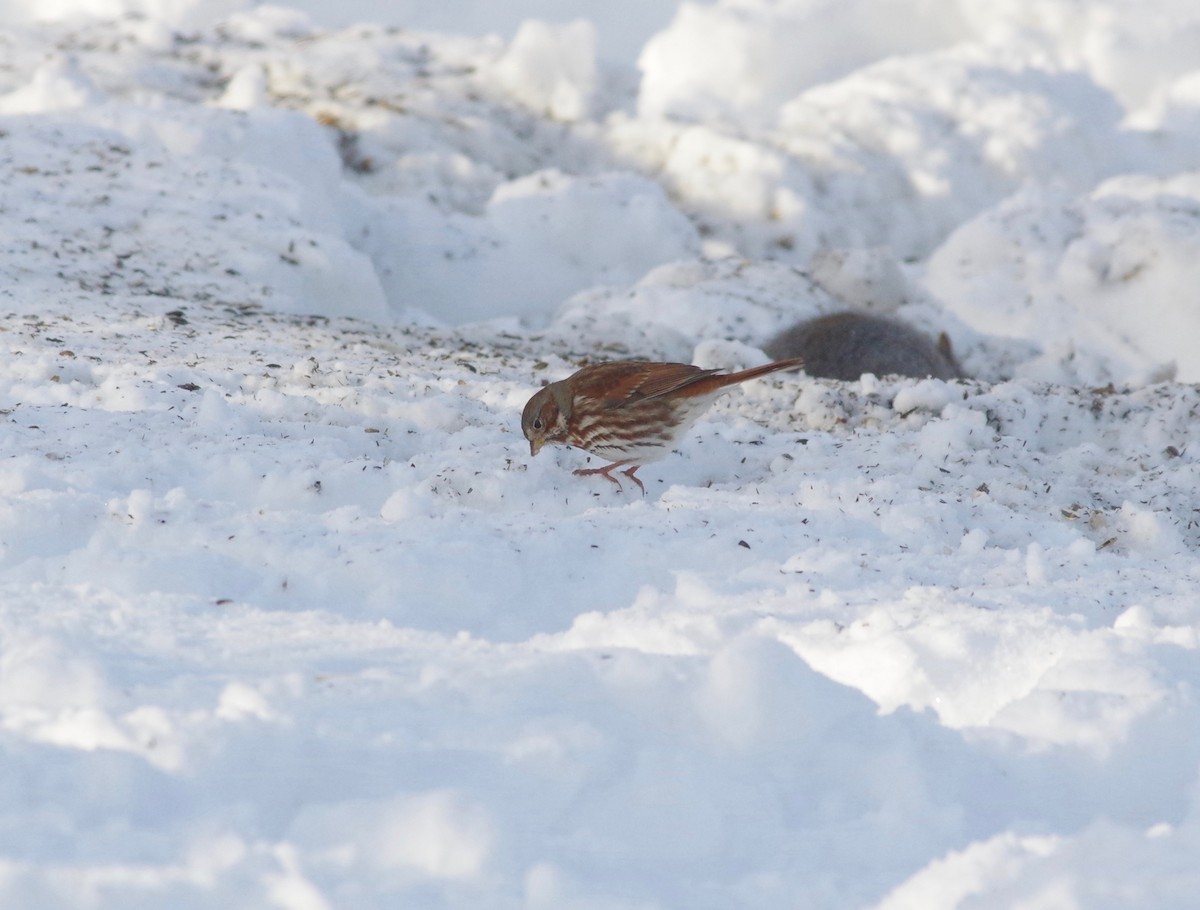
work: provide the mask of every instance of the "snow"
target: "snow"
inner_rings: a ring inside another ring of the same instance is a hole
[[[302,10],[227,0],[10,0],[0,5],[0,829],[0,907],[43,908],[483,907],[570,910],[670,908],[1192,908],[1200,883],[1200,385],[1200,273],[1200,13],[1190,1],[770,0],[666,3],[307,3]],[[589,457],[558,448],[531,459],[518,416],[533,391],[590,361],[644,356],[732,369],[763,363],[765,341],[799,321],[857,306],[948,338],[970,379],[765,377],[721,397],[668,457],[641,470],[647,494],[570,473]]]

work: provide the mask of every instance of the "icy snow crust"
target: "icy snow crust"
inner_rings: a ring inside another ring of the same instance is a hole
[[[630,67],[588,21],[514,23],[511,40],[363,25],[325,31],[297,11],[230,3],[57,2],[0,9],[0,717],[0,906],[50,908],[782,908],[1193,908],[1200,889],[1200,420],[1200,69],[1200,14],[1190,2],[731,1],[681,7]],[[570,474],[587,456],[559,449],[530,459],[518,416],[531,392],[589,360],[642,355],[733,368],[763,359],[757,346],[793,321],[858,304],[949,335],[972,381],[769,377],[724,396],[666,459],[642,469],[648,495]]]

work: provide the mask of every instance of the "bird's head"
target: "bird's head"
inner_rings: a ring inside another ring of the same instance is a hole
[[[569,414],[569,401],[564,408],[562,398],[565,391],[558,382],[545,387],[533,395],[526,405],[522,415],[522,432],[530,444],[531,456],[536,456],[545,443],[567,443],[567,418]]]

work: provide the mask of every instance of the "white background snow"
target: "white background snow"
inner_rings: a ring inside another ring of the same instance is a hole
[[[506,908],[572,910],[783,908],[1195,908],[1200,877],[1200,10],[1192,0],[734,0],[309,2],[303,10],[219,0],[2,0],[0,18],[0,900],[2,908]],[[929,333],[946,331],[972,381],[773,377],[727,394],[664,461],[643,468],[647,496],[570,473],[588,457],[562,448],[530,460],[518,416],[531,392],[588,361],[638,355],[733,368],[759,362],[764,340],[793,321],[853,305],[896,315]]]

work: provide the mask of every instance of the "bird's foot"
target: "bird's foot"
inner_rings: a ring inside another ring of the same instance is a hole
[[[576,476],[600,475],[622,488],[621,482],[611,474],[614,470],[627,464],[627,462],[618,461],[603,467],[596,468],[578,469],[573,472]],[[635,474],[641,465],[634,465],[629,467],[621,473],[633,481],[645,496],[645,488],[643,483]]]

